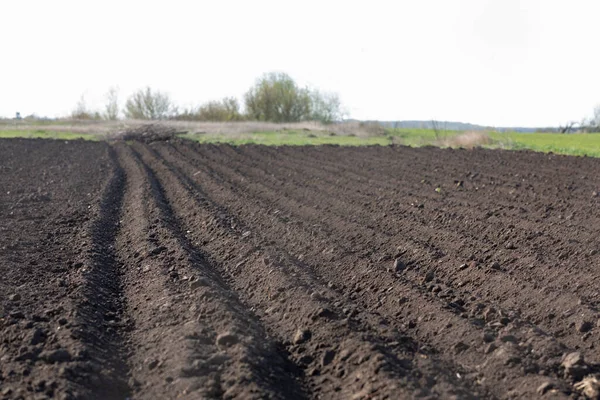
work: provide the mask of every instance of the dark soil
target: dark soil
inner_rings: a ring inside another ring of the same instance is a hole
[[[114,137],[116,140],[135,141],[139,141],[145,143],[150,143],[160,141],[167,141],[176,139],[178,134],[187,133],[178,131],[172,127],[165,126],[157,123],[146,124],[117,133]]]
[[[199,145],[164,138],[103,143],[26,140],[0,140],[0,399],[314,398],[359,399],[435,398],[594,398],[595,381],[589,376],[600,372],[599,344],[600,259],[599,160],[523,152],[393,147],[240,147]]]

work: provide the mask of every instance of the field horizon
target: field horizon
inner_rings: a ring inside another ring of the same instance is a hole
[[[520,132],[496,130],[460,130],[413,128],[390,128],[374,122],[351,121],[342,123],[324,124],[318,122],[276,123],[251,121],[229,122],[148,121],[142,120],[96,121],[64,120],[62,121],[39,121],[35,123],[0,123],[0,138],[41,138],[65,140],[83,139],[92,140],[111,140],[116,139],[125,132],[138,129],[149,124],[158,125],[177,130],[179,137],[203,143],[226,143],[234,145],[259,144],[274,146],[293,145],[297,146],[326,144],[348,146],[383,145],[402,145],[414,147],[426,146],[471,148],[476,147],[511,150],[528,150],[578,156],[600,157],[600,133],[572,133],[564,134],[549,132]]]

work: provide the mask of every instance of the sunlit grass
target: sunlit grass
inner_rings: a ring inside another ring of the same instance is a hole
[[[559,154],[600,157],[600,133],[582,133],[568,134],[546,133],[525,133],[509,132],[503,133],[493,132],[489,134],[495,143],[491,147],[497,147],[518,150],[531,150],[545,152],[551,152]]]
[[[329,144],[354,146],[369,145],[383,145],[396,144],[416,147],[430,145],[445,147],[461,147],[464,142],[459,139],[464,136],[466,132],[449,131],[426,129],[403,129],[386,129],[383,135],[364,136],[336,135],[321,131],[285,130],[287,131],[226,134],[228,133],[210,134],[188,134],[181,137],[204,143],[227,143],[235,145],[252,144],[275,145],[318,145]],[[600,157],[600,134],[583,134],[528,133],[506,132],[475,132],[473,146],[518,150],[529,150],[572,155]]]
[[[27,138],[31,139],[38,138],[46,139],[69,140],[81,139],[88,140],[98,140],[97,136],[91,134],[87,134],[68,132],[60,132],[40,130],[0,130],[0,138]]]
[[[331,145],[352,146],[397,144],[416,147],[430,145],[445,147],[459,147],[465,145],[465,135],[470,135],[467,147],[499,148],[513,150],[529,150],[570,155],[600,157],[600,133],[584,133],[568,134],[546,133],[490,132],[480,132],[470,133],[444,130],[399,128],[401,129],[386,129],[378,133],[360,131],[356,134],[350,132],[346,134],[334,133],[324,130],[295,129],[249,132],[241,130],[229,133],[192,133],[181,135],[181,137],[203,143],[227,143],[235,145],[258,144],[275,146],[288,145],[298,146],[309,145]],[[46,129],[14,129],[7,126],[0,128],[0,138],[37,138],[67,140],[81,139],[90,140],[100,140],[100,134],[71,131],[66,126],[64,131],[54,127]]]

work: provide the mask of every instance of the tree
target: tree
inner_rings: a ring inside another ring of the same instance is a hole
[[[564,125],[560,125],[558,128],[558,131],[562,134],[568,134],[574,132],[577,128],[578,123],[574,121],[570,121]]]
[[[149,86],[144,89],[140,89],[129,97],[126,103],[124,111],[125,116],[130,119],[144,119],[148,120],[165,119],[170,117],[176,113],[176,109],[173,104],[168,94],[158,91],[153,91]]]
[[[94,113],[88,109],[87,104],[85,98],[85,94],[82,94],[76,105],[75,109],[71,113],[71,118],[78,120],[86,120],[97,119],[99,116],[98,112]]]
[[[343,113],[340,100],[337,94],[333,93],[322,93],[316,89],[311,92],[311,115],[310,119],[327,124],[343,119]]]
[[[255,85],[246,93],[244,99],[245,101],[246,111],[251,119],[262,121],[283,122],[295,122],[310,119],[311,103],[311,96],[308,89],[299,88],[291,77],[284,73],[269,73],[264,75],[256,81]]]
[[[588,118],[584,118],[579,125],[579,130],[583,132],[600,132],[600,104],[594,108],[594,112],[592,117]]]
[[[600,128],[600,105],[599,105],[594,108],[594,114],[592,118],[589,122],[590,122],[591,127],[596,128]]]
[[[219,101],[211,101],[200,106],[197,111],[197,119],[203,121],[237,121],[242,119],[237,99],[230,97],[229,98],[225,98]]]
[[[119,116],[119,106],[118,102],[119,88],[112,86],[105,95],[106,101],[104,117],[107,120],[117,120]]]
[[[221,121],[225,122],[230,121],[239,121],[243,119],[238,100],[233,97],[229,97],[216,101],[209,101],[196,108],[193,107],[184,109],[172,118],[177,120],[198,121]]]

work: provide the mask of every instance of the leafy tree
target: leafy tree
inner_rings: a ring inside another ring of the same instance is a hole
[[[324,93],[317,90],[311,90],[307,88],[300,88],[289,75],[282,73],[268,73],[259,78],[251,89],[244,96],[246,111],[249,118],[261,121],[284,122],[293,122],[309,120],[314,120],[329,123],[342,119],[343,115],[341,103],[336,93]]]
[[[232,98],[225,98],[219,101],[211,101],[200,106],[197,111],[197,119],[203,121],[236,121],[241,119],[241,115],[237,99],[230,97]]]
[[[232,97],[228,97],[217,101],[210,101],[196,108],[185,109],[180,113],[172,118],[179,120],[198,121],[239,121],[243,119],[238,100]]]
[[[311,108],[311,97],[308,89],[299,88],[291,77],[284,73],[268,73],[259,78],[255,84],[245,95],[245,101],[246,111],[251,119],[262,121],[283,122],[294,122],[309,119]]]
[[[140,89],[129,97],[125,105],[124,113],[127,118],[132,119],[143,119],[148,120],[165,119],[170,117],[176,113],[176,109],[171,100],[168,94],[158,91],[153,91],[149,86],[144,89]]]

